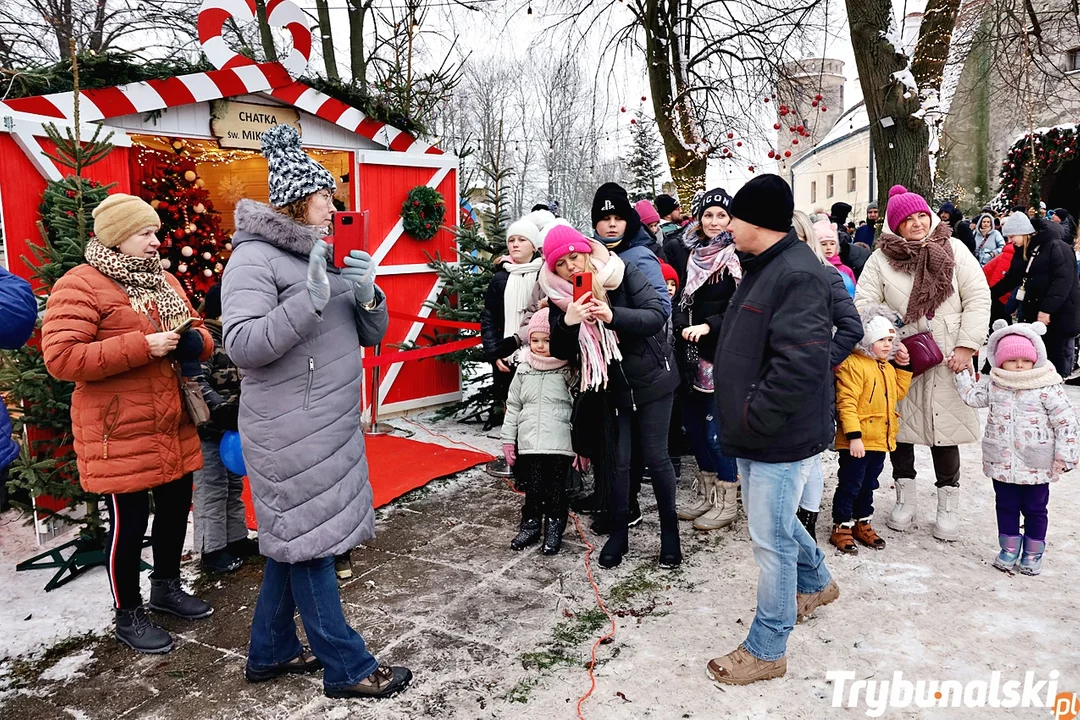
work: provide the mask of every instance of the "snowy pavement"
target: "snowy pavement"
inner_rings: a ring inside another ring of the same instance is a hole
[[[0,520],[0,719],[232,718],[575,718],[579,698],[589,689],[589,649],[608,628],[584,569],[585,545],[570,531],[562,554],[546,559],[536,549],[514,554],[507,545],[516,528],[519,500],[505,485],[476,469],[417,491],[378,513],[377,539],[353,554],[357,577],[341,586],[345,612],[381,660],[412,666],[416,679],[406,694],[382,703],[325,699],[318,675],[250,686],[242,679],[247,637],[261,573],[256,563],[227,578],[199,578],[192,562],[184,571],[217,611],[203,622],[161,621],[181,638],[175,651],[163,657],[136,656],[109,638],[109,592],[100,568],[49,594],[42,592],[47,573],[14,573],[13,564],[35,552],[29,528],[9,512]],[[684,566],[675,572],[657,569],[658,531],[648,486],[642,491],[647,521],[631,531],[631,553],[616,571],[593,570],[605,602],[617,617],[614,641],[597,647],[596,689],[580,710],[590,720],[641,718],[866,718],[865,691],[855,708],[833,706],[834,687],[826,673],[849,671],[855,680],[891,680],[898,671],[909,681],[991,681],[995,670],[1002,685],[1031,671],[1039,682],[1057,670],[1057,692],[1080,692],[1080,606],[1075,588],[1080,578],[1080,477],[1074,472],[1051,488],[1049,543],[1041,577],[1002,574],[989,565],[997,549],[993,494],[975,445],[962,448],[962,541],[946,545],[930,537],[936,500],[928,451],[917,451],[919,527],[903,535],[876,524],[889,547],[841,557],[824,543],[836,463],[827,463],[826,495],[818,533],[842,596],[791,633],[786,677],[745,687],[718,687],[706,677],[706,662],[738,645],[753,618],[757,572],[744,519],[728,530],[703,535],[683,523]],[[1053,718],[1050,708],[913,708],[884,710],[885,718]],[[475,427],[441,422],[436,431],[494,453],[498,448],[497,432],[484,438]],[[894,500],[887,465],[876,499],[879,520],[887,514]],[[421,439],[438,440],[412,424],[398,423]],[[1069,387],[1069,396],[1080,407],[1080,390]]]

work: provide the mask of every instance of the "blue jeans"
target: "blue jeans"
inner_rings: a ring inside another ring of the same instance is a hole
[[[883,469],[886,453],[881,451],[866,451],[864,458],[856,458],[847,450],[841,449],[839,453],[838,485],[834,495],[833,520],[835,525],[871,517],[873,513],[873,493],[879,486],[878,479]]]
[[[370,676],[378,667],[378,662],[367,650],[363,638],[348,625],[343,614],[334,567],[334,560],[333,556],[304,562],[288,564],[268,558],[252,624],[250,645],[247,663],[252,670],[266,670],[296,658],[302,651],[293,615],[298,608],[313,652],[324,666],[324,687],[339,688],[353,685]]]
[[[805,465],[812,460],[776,464],[738,459],[738,469],[742,484],[742,495],[753,545],[753,553],[759,568],[756,614],[743,647],[757,658],[769,661],[785,656],[787,639],[797,620],[797,593],[809,594],[821,591],[832,579],[824,564],[825,556],[795,516],[805,481]]]
[[[683,423],[690,446],[700,469],[704,472],[715,472],[720,480],[726,482],[735,482],[737,478],[736,462],[722,453],[718,438],[719,428],[719,421],[713,394],[691,390],[685,394],[683,405]]]

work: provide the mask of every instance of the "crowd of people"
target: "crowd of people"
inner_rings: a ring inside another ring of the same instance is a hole
[[[721,530],[745,515],[759,572],[756,614],[743,643],[708,663],[708,672],[719,683],[742,684],[785,675],[787,639],[798,621],[840,597],[816,533],[830,448],[839,456],[828,541],[841,554],[886,547],[874,524],[874,496],[888,454],[897,498],[884,523],[900,534],[918,525],[915,444],[930,447],[938,496],[932,535],[943,542],[960,538],[960,445],[982,440],[984,471],[995,487],[1000,551],[992,563],[1002,570],[1037,576],[1045,553],[1049,484],[1080,462],[1075,414],[1061,386],[1074,367],[1080,293],[1069,215],[1019,209],[1003,217],[984,212],[969,226],[950,203],[935,214],[922,196],[894,186],[881,221],[873,203],[861,228],[846,223],[851,207],[837,203],[829,213],[796,211],[789,186],[777,175],[761,175],[732,195],[719,187],[695,196],[687,211],[670,195],[634,202],[616,182],[597,188],[587,234],[540,206],[508,226],[506,251],[485,295],[481,337],[504,416],[500,441],[525,500],[512,551],[539,543],[544,556],[559,553],[570,509],[592,516],[592,531],[607,537],[596,562],[614,569],[631,550],[629,528],[641,521],[640,489],[648,482],[656,496],[662,569],[681,565],[680,520],[703,532]],[[81,484],[104,497],[108,514],[107,567],[118,639],[140,653],[166,653],[174,642],[146,610],[196,620],[213,614],[210,604],[186,591],[179,572],[189,513],[194,506],[195,544],[205,570],[230,573],[256,552],[267,560],[252,623],[246,675],[250,683],[320,670],[329,697],[389,697],[410,684],[410,670],[380,664],[342,614],[337,578],[348,575],[348,551],[374,536],[374,515],[360,414],[361,348],[381,342],[389,316],[370,255],[355,250],[335,268],[323,238],[332,220],[334,176],[303,152],[295,128],[279,125],[262,136],[269,172],[269,202],[239,201],[231,262],[199,313],[159,260],[158,214],[140,198],[114,193],[94,210],[94,232],[82,263],[56,282],[42,320],[42,352],[50,374],[76,384],[70,412]],[[36,300],[26,282],[0,272],[4,347],[24,343],[37,319]],[[227,468],[218,445],[228,432],[239,432],[259,528],[257,543],[247,537],[239,476]],[[138,571],[153,499],[150,603],[143,605]],[[682,504],[675,497],[684,455],[693,455],[697,470]],[[300,644],[294,617],[298,611],[311,648]],[[574,495],[591,467],[592,488]],[[989,408],[985,433],[975,408]]]

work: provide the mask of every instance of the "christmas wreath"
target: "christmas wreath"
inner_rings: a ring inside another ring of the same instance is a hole
[[[442,195],[437,191],[425,185],[415,187],[410,190],[402,207],[401,214],[404,231],[418,240],[428,240],[435,236],[443,222],[446,210]]]

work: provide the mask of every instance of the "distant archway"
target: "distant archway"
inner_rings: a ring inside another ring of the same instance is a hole
[[[1080,217],[1080,158],[1065,162],[1055,173],[1044,178],[1042,183],[1041,194],[1050,209],[1065,207],[1073,218]]]

